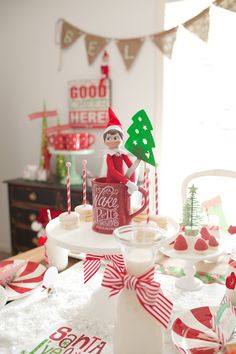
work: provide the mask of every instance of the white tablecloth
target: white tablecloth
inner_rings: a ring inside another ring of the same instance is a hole
[[[76,319],[82,330],[89,330],[93,335],[97,335],[107,340],[107,342],[112,342],[112,331],[113,325],[112,321],[107,321],[97,320],[94,316],[91,307],[88,306],[88,301],[94,289],[98,288],[101,282],[102,271],[98,273],[85,285],[83,285],[82,262],[81,262],[61,273],[59,279],[57,286],[57,295],[47,296],[46,291],[37,293],[10,303],[0,310],[0,354],[20,354],[22,349],[30,349],[34,347],[34,344],[45,338],[55,322]],[[189,308],[204,306],[218,306],[225,292],[224,286],[216,284],[205,285],[200,291],[192,292],[185,292],[180,290],[175,287],[176,278],[170,276],[157,274],[155,279],[161,283],[164,294],[170,298],[174,304],[174,313],[175,317],[182,312]],[[165,354],[172,354],[177,352],[171,340],[170,332],[165,335]]]

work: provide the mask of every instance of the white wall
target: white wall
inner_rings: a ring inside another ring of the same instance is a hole
[[[37,120],[31,122],[27,119],[27,115],[32,112],[42,110],[43,103],[46,99],[48,109],[57,109],[63,122],[67,122],[67,84],[69,80],[99,78],[101,59],[100,55],[91,67],[87,62],[84,42],[82,38],[63,53],[63,67],[61,71],[57,71],[59,60],[59,49],[54,40],[55,23],[61,17],[83,30],[99,35],[111,37],[126,38],[150,34],[162,30],[163,8],[163,0],[52,0],[0,0],[0,41],[1,45],[0,64],[0,78],[1,92],[0,96],[1,118],[0,155],[1,160],[0,181],[21,176],[22,167],[28,163],[38,163],[39,157],[41,130],[41,122]],[[114,109],[126,129],[129,125],[131,116],[141,108],[145,108],[150,117],[155,117],[157,110],[160,118],[161,108],[158,101],[160,90],[160,77],[158,73],[161,66],[161,55],[150,41],[146,41],[131,70],[127,72],[114,42],[110,43],[107,49],[110,55],[110,67],[112,83],[112,100]],[[0,229],[0,250],[10,250],[10,238],[8,212],[7,191],[6,185],[0,183],[1,200]],[[95,175],[99,173],[100,161],[93,156],[88,157],[88,164]],[[95,148],[99,153],[102,145],[98,143]],[[100,142],[100,131],[98,138]]]

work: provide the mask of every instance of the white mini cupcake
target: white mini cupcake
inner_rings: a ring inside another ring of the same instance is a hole
[[[88,222],[92,222],[92,209],[93,211],[92,205],[86,204],[88,205],[80,205],[76,207],[75,206],[75,211],[79,216],[81,221]]]
[[[79,227],[79,217],[77,213],[73,212],[67,213],[69,212],[63,212],[63,213],[59,215],[59,220],[61,225],[64,229],[71,230]]]

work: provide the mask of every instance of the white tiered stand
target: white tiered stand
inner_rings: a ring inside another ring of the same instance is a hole
[[[67,249],[73,252],[89,253],[97,255],[105,255],[120,254],[120,247],[112,234],[104,234],[98,233],[92,230],[92,222],[80,222],[80,226],[78,228],[71,230],[66,230],[61,227],[58,217],[49,222],[46,229],[47,235],[57,246]]]
[[[176,258],[180,259],[185,260],[185,265],[184,269],[185,275],[182,277],[176,280],[176,286],[181,289],[187,291],[195,291],[199,290],[203,287],[204,283],[199,279],[195,277],[196,270],[195,263],[205,260],[210,260],[215,258],[222,254],[224,250],[222,246],[218,246],[217,250],[213,250],[208,253],[197,254],[195,251],[191,251],[184,253],[179,252],[174,250],[170,244],[169,246],[163,247],[160,250],[162,253],[170,257]]]

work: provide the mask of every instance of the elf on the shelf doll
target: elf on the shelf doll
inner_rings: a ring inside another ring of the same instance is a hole
[[[128,156],[126,151],[121,149],[121,146],[123,142],[124,135],[121,124],[119,120],[114,113],[110,107],[108,111],[109,115],[109,121],[107,127],[104,132],[103,136],[104,142],[108,149],[106,153],[107,171],[106,183],[118,183],[120,182],[126,185],[128,189],[128,193],[131,194],[139,189],[135,183],[135,173],[132,174],[130,178],[126,178],[124,170],[124,162],[128,168],[131,167],[132,163],[131,159]]]

